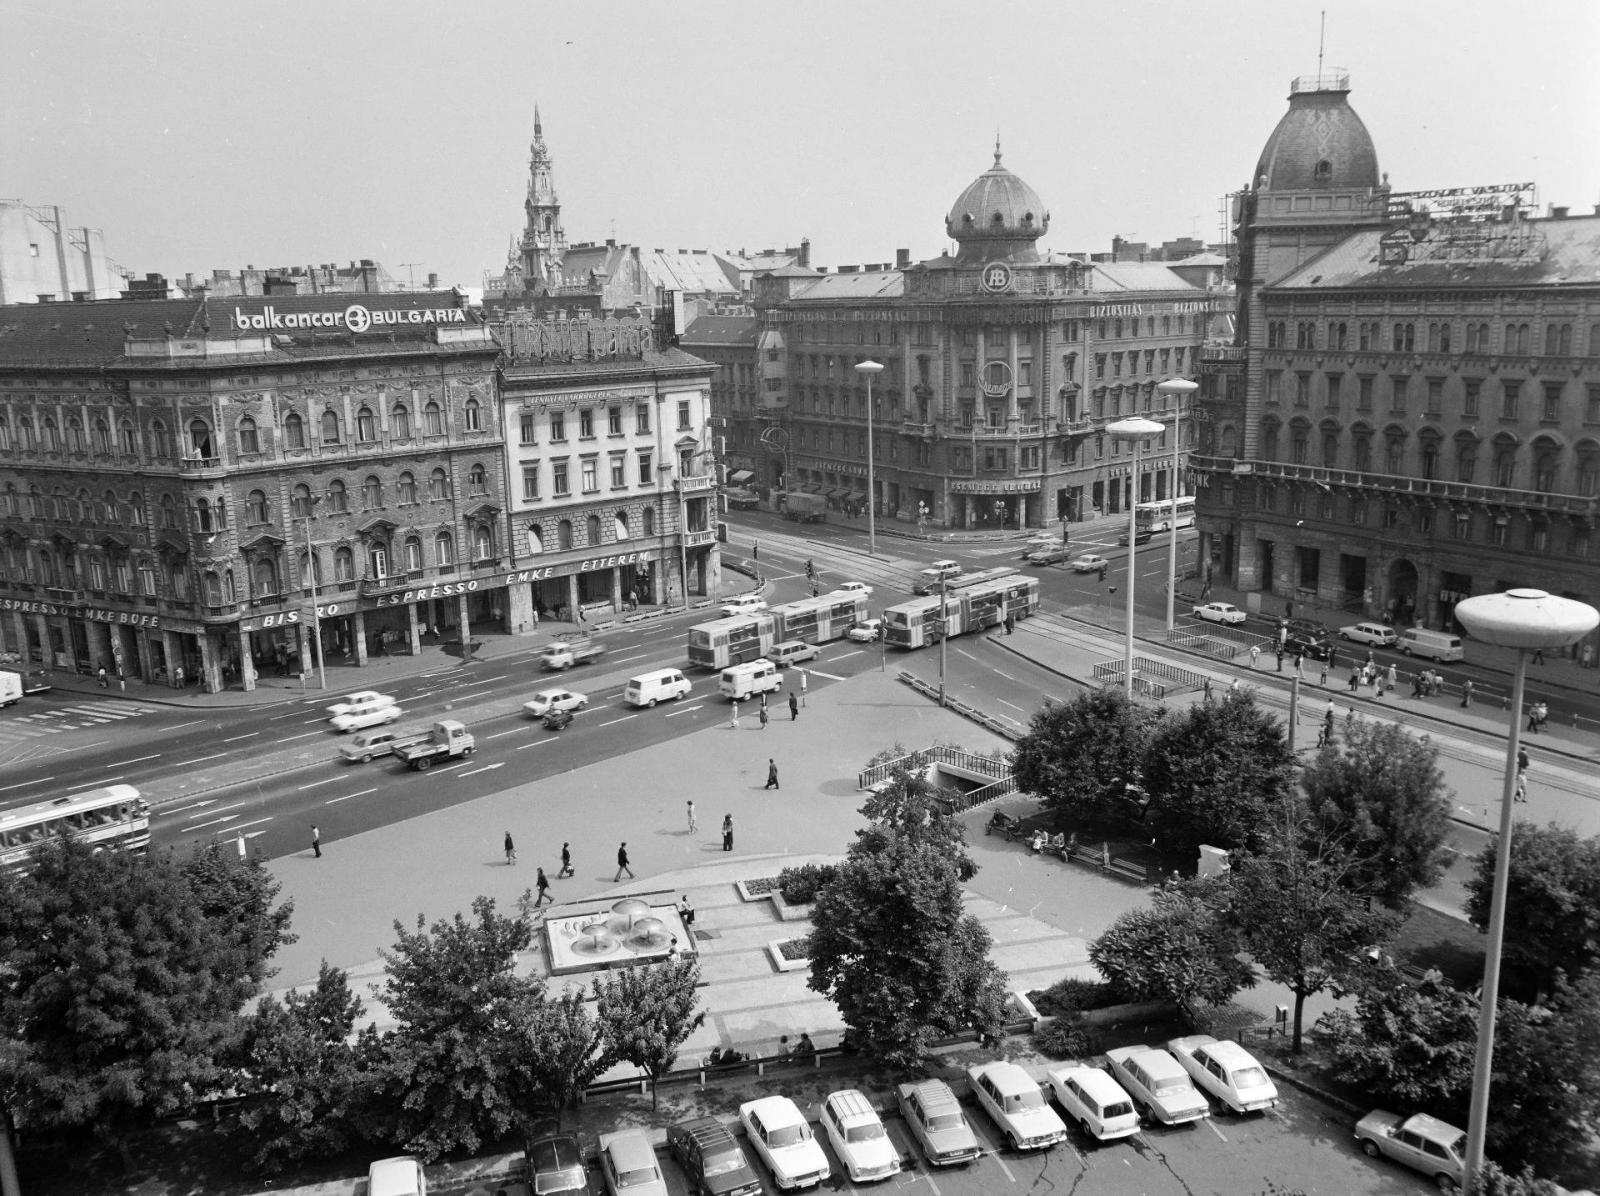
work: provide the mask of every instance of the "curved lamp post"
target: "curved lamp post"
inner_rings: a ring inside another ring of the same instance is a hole
[[[1174,396],[1174,436],[1171,483],[1169,497],[1171,501],[1171,519],[1169,543],[1166,627],[1170,632],[1175,626],[1175,592],[1178,532],[1177,523],[1177,507],[1179,492],[1181,441],[1181,417],[1184,400],[1191,397],[1199,388],[1197,383],[1187,379],[1170,379],[1157,384],[1156,391]]]
[[[1128,563],[1124,665],[1126,695],[1131,700],[1134,695],[1134,603],[1136,544],[1136,512],[1138,492],[1140,452],[1142,445],[1162,433],[1163,425],[1147,418],[1135,416],[1108,424],[1105,430],[1114,440],[1131,441],[1133,448],[1133,460],[1128,499]]]
[[[1528,651],[1572,645],[1600,625],[1600,612],[1591,606],[1534,589],[1514,589],[1507,592],[1466,598],[1455,607],[1455,618],[1474,640],[1517,649],[1499,828],[1480,1009],[1479,1030],[1470,1101],[1465,1168],[1467,1192],[1480,1193],[1492,1069],[1496,1009],[1504,935],[1513,824],[1513,804]]]
[[[882,372],[885,368],[882,363],[865,359],[854,366],[855,371],[866,378],[867,456],[868,509],[869,553],[875,555],[875,505],[876,495],[875,486],[873,430],[873,401],[872,384],[874,376]]]

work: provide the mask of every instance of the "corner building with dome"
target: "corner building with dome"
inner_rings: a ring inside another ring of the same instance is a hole
[[[1554,205],[1539,213],[1532,184],[1463,179],[1465,186],[1402,193],[1380,171],[1373,138],[1349,102],[1349,74],[1330,72],[1293,81],[1286,110],[1262,150],[1250,186],[1234,197],[1237,300],[1232,341],[1202,348],[1197,446],[1192,456],[1202,560],[1214,581],[1292,601],[1297,612],[1350,612],[1402,626],[1454,630],[1454,605],[1467,596],[1527,585],[1594,604],[1600,597],[1600,212],[1579,214]]]
[[[1191,376],[1210,316],[1222,303],[1213,288],[1218,272],[1205,264],[1089,261],[1040,249],[1051,215],[1037,191],[1005,166],[997,143],[993,164],[966,187],[950,207],[944,227],[955,251],[913,265],[903,250],[896,263],[837,267],[831,272],[791,264],[756,279],[758,410],[729,422],[729,458],[749,465],[765,488],[819,492],[840,503],[863,502],[867,495],[867,384],[855,365],[874,360],[885,366],[872,382],[872,440],[878,517],[953,529],[1040,529],[1126,510],[1126,503],[1167,498],[1174,441],[1169,431],[1145,450],[1138,494],[1131,494],[1132,450],[1104,434],[1107,423],[1137,413],[1171,425],[1174,413],[1155,389],[1159,381]]]

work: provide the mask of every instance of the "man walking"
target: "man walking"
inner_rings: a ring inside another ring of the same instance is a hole
[[[768,710],[764,699],[759,710],[759,719],[760,729],[764,731],[768,727],[769,717]]]
[[[727,853],[733,849],[733,821],[730,814],[725,814],[722,826],[722,848]]]
[[[549,882],[543,869],[539,866],[536,878],[537,894],[533,909],[537,908],[544,902],[548,900],[553,904],[553,900],[549,891]]]
[[[618,869],[614,879],[614,883],[619,882],[623,872],[627,872],[630,879],[634,879],[634,875],[631,870],[625,840],[619,847],[617,854]]]
[[[1252,645],[1249,652],[1250,658],[1250,667],[1254,670],[1256,669],[1258,660],[1260,653],[1260,649],[1259,645]]]
[[[517,859],[513,839],[509,831],[506,831],[504,835],[504,850],[507,866],[514,865]]]
[[[799,669],[801,688],[801,704],[805,706],[808,687],[808,671],[802,668]]]
[[[739,730],[739,705],[737,699],[731,701],[731,710],[730,729]]]
[[[691,799],[687,801],[687,811],[688,831],[692,834],[697,831],[697,822],[694,801]]]
[[[1460,705],[1463,709],[1471,706],[1473,694],[1473,681],[1469,678],[1464,681],[1462,687],[1462,699]]]
[[[791,688],[788,695],[788,705],[791,715],[791,722],[796,721],[797,719],[799,704],[794,692]]]
[[[767,779],[764,789],[780,789],[778,773],[774,760],[769,757],[769,765]]]
[[[563,842],[560,855],[561,861],[561,868],[558,872],[558,879],[574,875],[571,859],[569,843]]]
[[[311,827],[311,840],[314,853],[314,858],[322,858],[322,853],[320,846],[320,830],[314,823]]]

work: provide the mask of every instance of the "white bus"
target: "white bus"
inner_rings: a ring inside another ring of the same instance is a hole
[[[1135,517],[1137,529],[1141,532],[1155,533],[1194,526],[1195,520],[1195,500],[1193,496],[1179,496],[1176,501],[1176,511],[1172,500],[1136,504]]]
[[[1037,613],[1040,589],[1038,578],[1020,575],[1014,568],[992,570],[997,575],[980,579],[961,577],[961,589],[952,589],[945,595],[933,594],[889,607],[883,613],[885,643],[892,647],[913,649],[937,643],[942,635],[950,637],[1003,624],[1007,614],[1019,621]]]
[[[30,857],[53,838],[64,834],[97,850],[146,850],[150,841],[149,808],[135,787],[117,784],[0,812],[0,869],[13,870],[24,867]]]
[[[850,628],[867,617],[867,598],[864,594],[835,592],[775,606],[762,612],[733,616],[691,627],[688,633],[688,657],[691,667],[716,670],[766,657],[778,642],[793,640],[820,644],[844,638]]]

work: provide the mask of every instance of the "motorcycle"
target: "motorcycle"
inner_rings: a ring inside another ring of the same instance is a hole
[[[565,728],[573,721],[574,715],[570,710],[552,709],[545,714],[542,720],[545,728],[554,731],[559,731]]]

